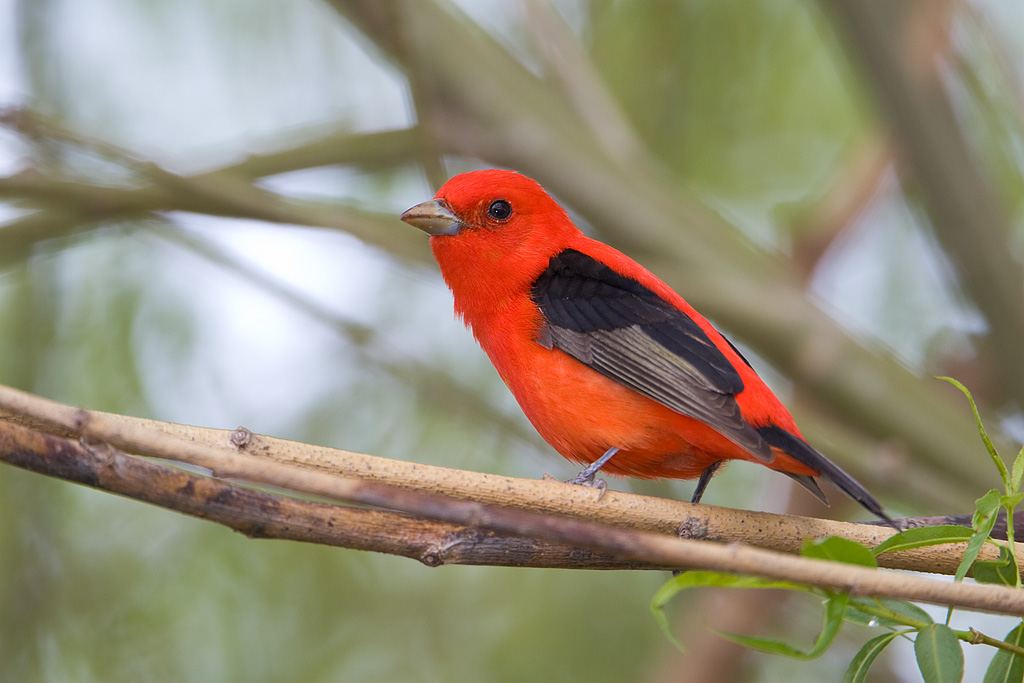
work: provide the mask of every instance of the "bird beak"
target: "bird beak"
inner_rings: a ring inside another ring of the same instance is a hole
[[[436,199],[418,204],[408,209],[400,216],[401,220],[433,236],[442,235],[456,235],[463,226],[462,222],[458,219],[444,200]]]

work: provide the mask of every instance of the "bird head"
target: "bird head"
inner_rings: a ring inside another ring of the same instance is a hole
[[[562,208],[552,199],[536,181],[513,171],[492,169],[465,173],[456,176],[443,185],[432,200],[413,206],[402,214],[401,220],[435,237],[457,236],[471,230],[523,234],[539,223],[548,224],[555,218],[567,223],[569,219]]]
[[[457,175],[442,186],[432,200],[413,206],[402,214],[401,220],[431,235],[431,246],[446,281],[455,296],[457,309],[463,312],[473,305],[505,298],[517,292],[526,292],[552,258],[581,234],[562,207],[549,196],[537,182],[521,174],[504,170],[484,170]]]

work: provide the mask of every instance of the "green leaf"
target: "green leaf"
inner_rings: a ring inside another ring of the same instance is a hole
[[[829,560],[873,568],[877,568],[877,563],[871,551],[861,544],[846,538],[834,536],[817,540],[808,539],[804,542],[801,552],[802,556],[810,558]]]
[[[1002,506],[1005,510],[1006,515],[1005,519],[1007,548],[1014,548],[1016,541],[1014,531],[1015,527],[1014,514],[1014,509],[1024,498],[1024,493],[1017,493],[1015,494],[1002,497]],[[1022,579],[1020,575],[1021,569],[1014,553],[1008,551],[1007,558],[1012,565],[1012,569],[1015,578],[1012,586],[1019,589],[1022,588]]]
[[[869,626],[882,626],[892,628],[903,628],[909,626],[915,628],[920,628],[934,623],[932,617],[923,609],[912,603],[894,599],[864,598],[852,598],[849,603],[846,616],[847,620]],[[875,614],[880,609],[890,614],[882,615]]]
[[[1005,495],[1000,498],[1000,503],[1002,507],[1006,507],[1015,508],[1024,498],[1024,493],[1019,492],[1011,495]]]
[[[1016,587],[1017,579],[1016,567],[1006,546],[1000,546],[1000,559],[992,561],[976,561],[972,569],[972,575],[974,579],[980,582]]]
[[[997,490],[993,489],[975,501],[976,509],[972,521],[973,526],[977,529],[980,524],[984,523],[987,518],[996,515],[1002,503],[1002,496]]]
[[[1024,678],[1024,657],[1002,650],[998,650],[986,671],[983,683],[1021,683]],[[1019,646],[1024,646],[1024,621],[1009,632],[1004,640],[1009,643]]]
[[[759,651],[771,654],[781,655],[801,660],[808,660],[816,658],[826,651],[834,640],[841,627],[849,598],[848,594],[843,593],[835,595],[826,601],[823,628],[816,639],[812,649],[806,652],[791,646],[781,641],[745,636],[718,631],[721,636],[731,641]]]
[[[1008,485],[1008,475],[1006,467],[985,430],[976,404],[970,392],[961,383],[954,379],[949,377],[938,377],[938,379],[946,381],[957,387],[967,398],[971,406],[979,433],[993,461],[997,467],[1004,485]]]
[[[821,594],[819,590],[805,585],[784,581],[772,580],[755,577],[708,571],[688,571],[671,578],[656,592],[652,600],[652,609],[663,609],[678,593],[690,588],[703,587],[746,588],[770,588],[792,590]]]
[[[984,543],[989,537],[997,519],[997,513],[999,508],[1000,494],[994,488],[976,501],[976,510],[973,516],[972,523],[974,531],[969,541],[962,560],[955,573],[955,580],[959,582],[966,576],[968,570],[974,563]]]
[[[914,645],[916,659],[925,683],[958,683],[962,680],[964,671],[964,659],[960,642],[951,628],[941,624],[932,624],[919,632]]]
[[[1024,446],[1018,453],[1013,464],[1007,493],[1015,493],[1020,491],[1022,480],[1024,477]]]
[[[871,639],[859,650],[851,662],[844,676],[844,683],[863,683],[866,679],[867,674],[870,667],[876,659],[891,641],[902,634],[898,632],[888,632]]]
[[[876,556],[886,552],[892,552],[948,543],[968,542],[972,535],[972,529],[964,526],[952,525],[941,525],[937,526],[922,527],[905,530],[902,534],[895,534],[876,546],[871,552]]]
[[[707,571],[689,571],[673,577],[664,584],[654,595],[650,607],[653,616],[666,638],[681,650],[685,650],[684,646],[676,639],[665,611],[667,604],[679,593],[689,588],[702,587],[747,588],[768,588],[794,590],[822,595],[820,590],[802,584]]]
[[[1008,558],[1004,561],[980,561],[976,562],[972,570],[972,576],[977,582],[1014,587],[1016,584],[1016,573]]]

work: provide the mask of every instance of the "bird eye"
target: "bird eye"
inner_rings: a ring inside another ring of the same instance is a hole
[[[506,221],[512,214],[512,208],[509,202],[501,198],[490,203],[487,210],[488,217],[498,221]]]

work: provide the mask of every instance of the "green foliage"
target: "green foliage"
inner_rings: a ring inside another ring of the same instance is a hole
[[[931,616],[923,609],[912,603],[899,600],[883,598],[853,598],[850,602],[846,617],[849,621],[870,626],[881,626],[896,629],[908,626],[919,628],[935,622]]]
[[[653,615],[664,635],[680,649],[685,649],[676,639],[666,612],[666,606],[680,593],[688,589],[700,587],[737,588],[782,589],[818,593],[816,589],[792,582],[776,581],[749,576],[740,576],[710,571],[689,571],[677,575],[664,584],[653,596],[650,607]]]
[[[942,624],[932,624],[919,631],[915,640],[915,654],[919,669],[926,683],[957,683],[963,678],[964,660],[961,645],[953,630]]]
[[[993,658],[986,672],[983,683],[1020,683],[1024,678],[1024,656],[1000,649]],[[1005,636],[1004,641],[1018,647],[1024,647],[1024,623],[1016,626]]]
[[[831,537],[817,540],[807,539],[800,554],[805,557],[821,559],[875,568],[877,563],[872,552],[860,544],[851,540],[838,537]]]
[[[1018,577],[1014,560],[1007,547],[1001,546],[999,559],[992,561],[976,561],[973,566],[972,575],[975,580],[985,583],[990,583],[1014,587]]]
[[[1007,546],[1013,548],[1014,538],[1014,526],[1013,521],[1014,509],[1024,498],[1021,486],[1024,475],[1024,446],[1018,453],[1012,466],[1009,471],[988,435],[983,424],[976,404],[969,390],[956,380],[948,377],[939,377],[958,388],[966,397],[971,407],[979,433],[994,464],[998,470],[1004,486],[1004,494],[1000,495],[997,491],[992,490],[976,501],[976,508],[972,525],[976,534],[970,541],[969,552],[973,546],[979,547],[989,535],[997,520],[997,515],[1000,507],[1006,512]],[[1020,568],[1016,566],[1016,558],[1009,552],[1008,561],[1012,563],[1015,579],[1012,585],[1019,589],[1021,588]],[[961,580],[963,575],[959,569],[956,576]],[[967,563],[966,553],[963,563]],[[975,550],[974,557],[978,554]]]
[[[870,550],[876,557],[885,552],[895,552],[934,545],[969,541],[973,534],[972,530],[966,527],[951,525],[941,525],[930,527],[919,527],[906,530],[887,539]]]
[[[765,653],[781,655],[800,660],[807,660],[814,659],[822,655],[831,645],[838,634],[843,622],[843,617],[849,597],[846,593],[842,593],[829,596],[824,603],[823,627],[810,650],[805,651],[777,640],[744,636],[736,634],[722,633],[727,639]]]
[[[824,606],[823,627],[808,651],[779,640],[719,632],[723,637],[757,651],[802,660],[818,658],[832,645],[844,622],[884,629],[883,633],[870,638],[853,657],[844,677],[846,683],[864,682],[876,658],[897,638],[913,639],[916,662],[925,683],[956,683],[964,677],[964,658],[962,644],[984,642],[998,648],[985,675],[985,683],[1012,682],[1019,683],[1024,675],[1024,656],[1014,651],[1024,640],[1024,623],[1019,624],[1001,641],[990,638],[980,640],[975,631],[960,631],[950,627],[951,608],[944,623],[938,623],[924,610],[910,602],[888,599],[868,599],[791,583],[707,572],[690,572],[674,577],[659,590],[652,604],[654,614],[665,635],[676,642],[665,615],[666,604],[682,590],[703,586],[742,588],[771,588],[812,593],[822,598]],[[1020,473],[1024,467],[1020,453],[1010,469],[1006,468],[994,445],[986,433],[976,406],[968,390],[954,380],[943,377],[960,388],[970,401],[980,436],[1004,483],[1005,493],[992,490],[976,500],[971,528],[950,525],[911,529],[891,536],[871,550],[851,540],[837,537],[806,540],[801,551],[802,557],[877,568],[876,558],[882,554],[942,544],[966,543],[963,557],[955,574],[955,581],[962,581],[971,570],[976,581],[1020,588],[1020,575],[1009,544],[990,539],[999,511],[1004,509],[1011,526],[1014,507],[1022,501]],[[998,560],[977,561],[985,543],[996,544],[1000,553]],[[1008,532],[1012,543],[1012,525]]]
[[[864,683],[871,666],[875,660],[895,638],[911,632],[909,631],[892,631],[875,637],[866,642],[854,657],[844,675],[844,683]]]

